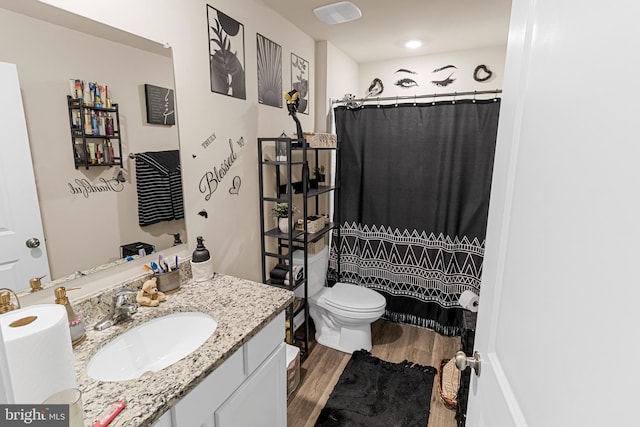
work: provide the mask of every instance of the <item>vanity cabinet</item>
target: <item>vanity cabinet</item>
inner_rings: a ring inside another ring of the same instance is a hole
[[[95,107],[84,104],[82,100],[67,96],[71,142],[75,168],[77,169],[82,166],[86,168],[101,166],[123,166],[122,149],[122,141],[120,129],[118,104],[114,104],[110,107]]]
[[[254,427],[260,425],[275,427],[286,427],[287,396],[286,387],[286,368],[284,336],[285,313],[282,312],[203,380],[155,423],[153,427]]]

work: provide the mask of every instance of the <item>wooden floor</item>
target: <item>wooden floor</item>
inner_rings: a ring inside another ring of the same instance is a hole
[[[351,355],[322,346],[312,341],[309,355],[301,366],[301,378],[299,386],[289,399],[288,406],[288,427],[313,427],[318,416],[339,378]],[[432,366],[439,370],[441,360],[451,358],[460,348],[460,337],[451,338],[442,336],[430,330],[379,320],[372,325],[373,347],[371,353],[375,356],[387,361],[396,363],[406,360],[419,364]],[[444,406],[437,390],[436,376],[432,393],[428,427],[455,427],[455,412]]]

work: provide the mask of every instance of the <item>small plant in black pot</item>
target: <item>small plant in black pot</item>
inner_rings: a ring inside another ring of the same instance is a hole
[[[315,168],[314,169],[314,174],[318,182],[324,182],[325,180],[325,169],[323,165],[320,166]]]

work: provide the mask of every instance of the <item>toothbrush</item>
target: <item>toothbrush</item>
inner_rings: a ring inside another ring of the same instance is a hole
[[[163,273],[163,271],[153,260],[150,264],[152,269],[156,272],[161,273]]]
[[[161,268],[164,268],[164,271],[167,272],[171,272],[171,269],[169,265],[166,260],[166,259],[162,253],[161,252],[158,256],[158,263]]]

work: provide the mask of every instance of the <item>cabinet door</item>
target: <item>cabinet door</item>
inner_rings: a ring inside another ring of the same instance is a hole
[[[174,411],[176,427],[211,426],[211,419],[214,412],[240,385],[245,378],[243,370],[243,352],[240,348],[220,366],[210,374],[198,385],[179,401],[172,410]]]
[[[171,410],[169,410],[159,419],[151,426],[154,427],[173,427],[173,425],[171,415]]]
[[[259,366],[247,380],[215,413],[216,427],[253,427],[257,426],[272,427],[287,427],[286,368],[286,354],[285,344],[281,343],[263,364]]]

